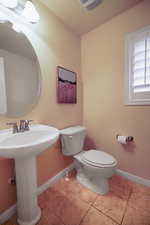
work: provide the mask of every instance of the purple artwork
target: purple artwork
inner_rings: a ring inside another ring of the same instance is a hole
[[[58,103],[72,104],[76,104],[77,103],[76,94],[77,90],[77,86],[76,73],[62,67],[58,66],[57,68],[58,78],[57,96],[57,98]]]

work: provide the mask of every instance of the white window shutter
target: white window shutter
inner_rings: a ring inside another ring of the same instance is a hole
[[[126,54],[125,59],[126,57],[125,68],[125,104],[132,105],[145,105],[150,104],[150,26],[147,27],[139,31],[132,33],[127,36],[126,43]]]

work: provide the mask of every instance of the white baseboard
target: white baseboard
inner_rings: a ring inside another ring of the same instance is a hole
[[[70,170],[74,169],[74,164],[73,162],[70,166],[61,171],[55,176],[51,178],[45,183],[38,187],[37,192],[38,195],[45,191],[46,190],[60,179],[64,176],[65,176],[67,172],[72,171]],[[8,220],[16,213],[17,209],[17,205],[16,204],[14,205],[1,214],[0,215],[0,225],[4,223]]]
[[[127,172],[123,171],[119,169],[117,169],[116,173],[119,175],[124,177],[127,178],[127,179],[137,183],[141,184],[145,186],[150,187],[150,180],[143,178],[140,177]]]
[[[6,222],[8,219],[9,221],[9,217],[10,219],[16,212],[17,208],[16,204],[14,205],[1,214],[0,215],[0,224],[2,224]]]

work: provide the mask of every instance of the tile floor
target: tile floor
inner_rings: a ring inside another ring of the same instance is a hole
[[[52,187],[39,196],[39,204],[42,210],[42,217],[37,225],[150,225],[150,188],[145,187],[141,185],[133,183],[115,174],[110,180],[110,190],[108,194],[103,196],[98,195],[92,192],[79,184],[73,176],[68,181],[63,178]],[[15,216],[3,225],[17,225]]]

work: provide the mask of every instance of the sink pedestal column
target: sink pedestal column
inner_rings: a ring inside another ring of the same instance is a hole
[[[18,223],[21,225],[35,225],[38,221],[39,220],[41,215],[41,211],[37,203],[37,184],[36,165],[36,158],[32,156],[28,157],[22,158],[16,158],[15,161],[16,173],[17,193],[17,205]]]

